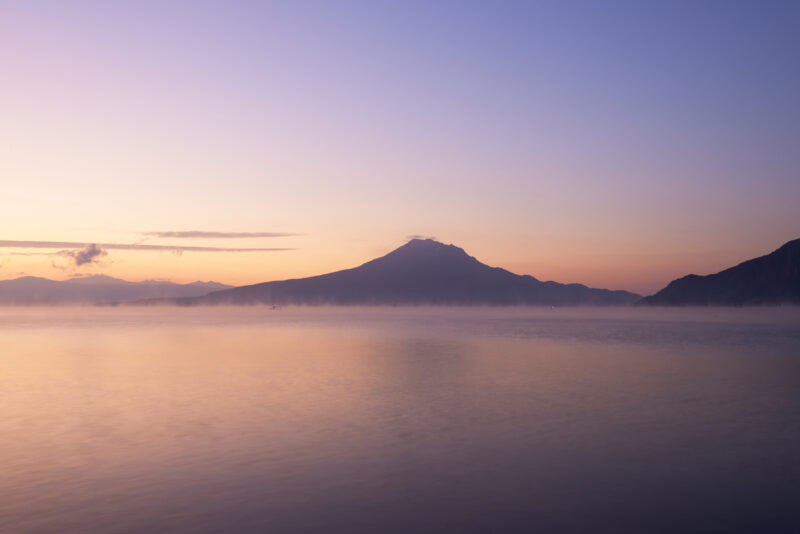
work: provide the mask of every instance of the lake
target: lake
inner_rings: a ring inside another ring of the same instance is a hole
[[[791,308],[738,309],[354,308],[7,308],[0,310],[0,533],[191,533],[598,532],[800,532],[800,310]]]

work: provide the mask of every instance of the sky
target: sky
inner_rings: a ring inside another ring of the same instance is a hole
[[[129,279],[213,280],[236,285],[312,275],[352,267],[386,253],[418,234],[458,245],[483,262],[539,278],[650,294],[685,273],[708,274],[769,252],[800,234],[800,3],[773,1],[492,2],[220,1],[7,1],[0,2],[0,280],[30,275],[59,279],[98,273]]]

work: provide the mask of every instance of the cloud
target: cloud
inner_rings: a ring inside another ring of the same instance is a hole
[[[107,254],[108,253],[96,244],[91,244],[80,250],[64,250],[59,252],[59,254],[70,257],[74,260],[76,266],[79,266],[93,263],[94,261]]]
[[[255,238],[287,237],[296,235],[298,234],[269,232],[227,232],[205,231],[153,231],[142,233],[146,236],[161,238]]]
[[[292,248],[233,248],[221,247],[187,246],[159,245],[137,244],[97,243],[93,245],[104,250],[128,250],[161,251],[172,252],[178,254],[185,252],[264,252],[287,251],[296,250]],[[0,240],[0,248],[28,248],[51,249],[86,249],[90,244],[77,242],[43,241]]]
[[[413,234],[414,235],[410,235],[406,236],[406,240],[410,240],[419,239],[423,240],[427,239],[436,240],[438,239],[434,236],[427,236],[423,235]]]

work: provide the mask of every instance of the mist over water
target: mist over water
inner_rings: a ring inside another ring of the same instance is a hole
[[[800,484],[800,310],[794,308],[732,309],[362,308],[166,308],[0,308],[0,533],[269,532],[799,532],[796,489]]]

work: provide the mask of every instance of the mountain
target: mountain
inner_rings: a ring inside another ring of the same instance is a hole
[[[8,280],[0,281],[0,305],[42,305],[65,304],[105,304],[153,298],[171,298],[200,296],[213,291],[231,287],[214,282],[196,282],[189,284],[180,284],[158,281],[131,282],[102,275],[74,278],[64,281],[57,281],[29,276]]]
[[[639,300],[640,296],[628,292],[589,288],[580,284],[564,284],[540,281],[528,275],[520,276],[500,268],[490,267],[473,258],[460,248],[430,240],[415,239],[386,255],[354,268],[308,278],[269,282],[213,292],[203,297],[176,299],[173,303],[185,305],[212,304],[243,304],[430,305],[624,305]]]
[[[719,305],[725,306],[800,304],[800,238],[785,244],[770,254],[746,261],[738,265],[715,274],[705,276],[689,275],[673,281],[666,287],[657,293],[642,300],[641,304],[664,306],[694,305],[699,306]]]

